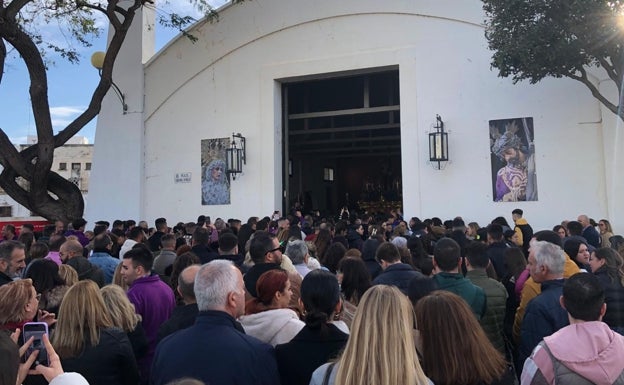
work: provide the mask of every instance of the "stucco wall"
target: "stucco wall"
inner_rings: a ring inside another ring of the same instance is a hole
[[[338,2],[326,0],[304,1],[256,0],[222,10],[218,23],[200,25],[193,31],[200,39],[195,45],[184,39],[175,40],[145,66],[145,143],[142,218],[150,220],[163,215],[173,222],[194,220],[198,214],[246,219],[249,215],[267,215],[281,206],[281,110],[280,79],[386,66],[398,66],[400,79],[402,154],[405,215],[452,217],[457,215],[484,224],[500,214],[509,218],[514,207],[524,208],[527,219],[539,230],[584,212],[595,218],[607,215],[600,107],[582,85],[567,79],[548,79],[537,85],[514,84],[490,71],[490,56],[483,33],[480,1],[393,1],[351,0]],[[492,203],[488,120],[517,117],[534,117],[539,202]],[[227,137],[238,131],[247,138],[247,162],[242,175],[232,182],[230,206],[201,206],[200,140]],[[449,131],[451,163],[443,170],[435,170],[429,165],[426,134],[438,113]],[[192,183],[174,184],[174,174],[180,172],[192,172]]]

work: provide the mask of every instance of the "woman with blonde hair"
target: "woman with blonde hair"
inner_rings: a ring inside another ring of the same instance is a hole
[[[66,285],[70,287],[77,283],[79,280],[77,271],[72,267],[66,264],[63,264],[58,267],[60,277],[64,280]]]
[[[102,296],[96,283],[90,280],[83,280],[71,287],[66,294],[60,307],[58,320],[55,332],[52,338],[52,344],[60,357],[63,368],[68,371],[78,372],[86,378],[90,385],[136,385],[140,379],[137,364],[128,337],[121,330],[114,328]]]
[[[611,247],[610,238],[614,235],[613,232],[610,222],[606,219],[603,219],[599,220],[598,225],[600,231],[601,243],[601,247]]]
[[[134,305],[129,300],[125,291],[120,287],[116,285],[108,285],[100,289],[103,299],[114,327],[123,330],[126,334],[132,346],[135,357],[137,361],[147,353],[148,345],[146,334],[141,322],[141,316],[136,314]]]
[[[351,327],[351,333],[344,351],[335,363],[324,364],[313,373],[310,385],[320,385],[326,383],[330,385],[394,385],[398,384],[413,385],[431,384],[421,368],[416,352],[413,336],[414,314],[411,303],[395,286],[377,285],[372,287],[362,296]]]
[[[419,333],[418,341],[424,372],[437,385],[468,385],[513,384],[516,376],[508,368],[504,357],[491,343],[468,305],[462,298],[455,294],[447,291],[438,290],[419,300],[415,307],[417,328]]]
[[[40,296],[36,291],[34,287],[31,279],[23,279],[0,286],[0,330],[7,330],[13,332],[17,329],[21,329],[24,323],[33,321],[38,317],[38,322],[46,322],[50,325],[54,323],[54,315],[46,312],[38,312]]]

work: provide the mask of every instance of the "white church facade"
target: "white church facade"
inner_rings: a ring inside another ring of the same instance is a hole
[[[172,221],[193,221],[200,214],[227,219],[269,215],[275,210],[286,210],[297,200],[309,209],[318,208],[337,213],[343,205],[357,206],[358,202],[376,207],[375,202],[398,202],[407,216],[452,218],[456,216],[483,224],[500,215],[510,218],[512,209],[521,208],[535,229],[543,229],[583,213],[597,219],[609,217],[617,231],[624,226],[623,183],[617,172],[623,146],[620,122],[597,102],[583,84],[567,79],[547,79],[535,85],[500,78],[490,67],[491,52],[486,48],[481,1],[397,0],[304,1],[256,0],[221,8],[218,22],[201,21],[188,31],[199,39],[196,43],[180,36],[153,56],[153,32],[143,26],[153,23],[153,16],[144,13],[122,49],[113,78],[125,94],[128,110],[125,114],[111,90],[105,101],[98,121],[86,216],[89,221],[135,218],[151,221],[162,215]],[[496,174],[505,163],[491,154],[495,142],[490,126],[500,124],[500,135],[511,125],[533,160],[536,195],[532,200],[521,194],[508,203],[496,190]],[[236,179],[224,180],[218,160],[234,134],[239,132],[246,142],[246,159]],[[429,161],[429,135],[440,115],[448,135],[449,160],[439,169]],[[206,182],[213,176],[225,184],[227,198],[211,201]],[[616,94],[612,84],[598,74],[593,80],[602,90]]]

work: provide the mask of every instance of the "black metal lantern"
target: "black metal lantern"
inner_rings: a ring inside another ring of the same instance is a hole
[[[429,149],[430,161],[436,169],[442,169],[442,162],[446,162],[449,160],[448,155],[448,133],[444,131],[444,123],[439,115],[436,115],[436,123],[434,127],[436,131],[429,133]]]
[[[232,179],[236,180],[236,174],[242,173],[242,165],[246,163],[246,139],[239,133],[235,134],[233,133],[230,147],[225,150],[226,164],[226,172],[228,175],[232,174]]]

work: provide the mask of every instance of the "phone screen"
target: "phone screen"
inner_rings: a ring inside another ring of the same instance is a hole
[[[28,359],[33,351],[38,350],[39,352],[37,357],[31,368],[34,369],[36,365],[40,364],[45,366],[49,366],[48,354],[43,341],[43,335],[48,333],[48,327],[46,323],[38,322],[24,323],[23,330],[23,337],[25,342],[34,336],[34,340],[24,356],[24,360]]]

